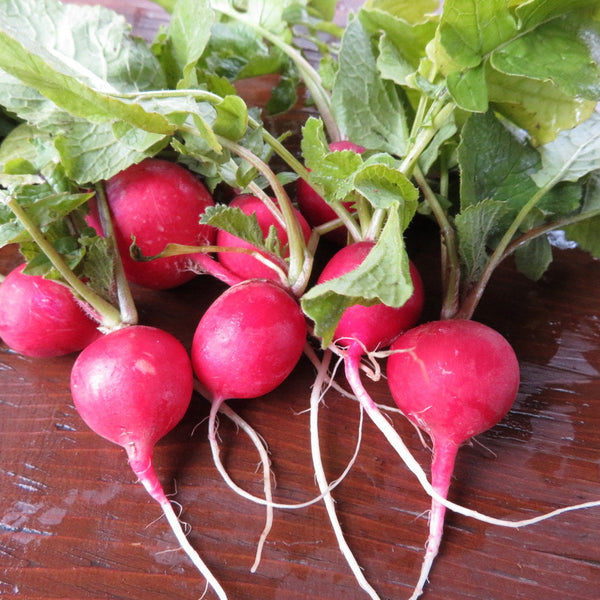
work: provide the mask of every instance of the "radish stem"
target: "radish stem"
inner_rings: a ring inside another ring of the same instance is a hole
[[[75,275],[60,255],[14,198],[9,198],[6,203],[34,241],[73,290],[81,299],[92,307],[100,317],[102,326],[107,330],[119,329],[123,324],[120,312],[111,304],[94,292]]]
[[[113,262],[115,279],[120,311],[123,322],[129,325],[135,325],[138,321],[138,314],[128,281],[127,281],[121,257],[114,236],[114,230],[104,187],[101,183],[95,186],[98,203],[98,210],[101,226],[104,236],[108,242],[111,256]]]

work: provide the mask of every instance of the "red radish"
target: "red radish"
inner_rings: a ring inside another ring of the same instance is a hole
[[[229,486],[241,495],[252,500],[256,499],[237,486],[228,475],[221,462],[216,433],[216,421],[218,410],[227,409],[225,401],[231,399],[247,399],[260,397],[272,391],[284,381],[292,371],[301,357],[306,340],[307,328],[304,316],[295,298],[279,284],[269,280],[248,280],[227,289],[206,311],[199,322],[192,343],[192,364],[203,394],[211,403],[208,432],[215,465]],[[276,505],[270,502],[270,478],[268,461],[263,457],[265,469],[265,489],[268,509],[267,528],[263,533],[257,554],[257,561],[271,521],[271,511]]]
[[[415,265],[411,261],[409,268],[414,290],[412,295],[402,307],[390,307],[381,303],[370,306],[355,305],[346,309],[334,333],[334,338],[337,344],[348,348],[347,352],[362,354],[387,347],[403,331],[414,325],[421,313],[424,300],[424,292],[422,280]],[[348,245],[336,252],[323,269],[317,283],[321,283],[340,276],[352,270],[361,264],[374,246],[374,242],[364,241]]]
[[[443,498],[447,497],[458,448],[462,443],[494,426],[506,415],[515,400],[520,379],[518,362],[512,347],[502,335],[488,326],[469,320],[452,319],[426,323],[404,333],[392,344],[387,369],[389,387],[396,404],[409,420],[429,435],[433,445],[433,456],[431,470],[432,486]],[[429,525],[429,534],[421,575],[411,599],[416,599],[422,592],[441,542],[446,507],[433,497]]]
[[[360,373],[362,356],[388,347],[391,342],[406,329],[413,326],[420,316],[424,300],[424,292],[422,280],[415,266],[409,262],[409,270],[413,286],[413,293],[401,307],[391,307],[380,303],[369,306],[353,305],[345,309],[334,334],[334,348],[342,355],[347,381],[363,409],[387,437],[390,426],[362,384]],[[311,445],[315,474],[340,548],[362,589],[374,600],[379,600],[379,596],[367,580],[346,541],[337,517],[334,503],[330,493],[320,454],[317,425],[317,411],[324,379],[324,372],[330,359],[330,348],[326,352],[311,394]],[[321,273],[318,284],[350,272],[361,264],[375,245],[373,241],[362,241],[345,246],[332,257]]]
[[[20,265],[11,271],[0,285],[0,336],[11,349],[25,356],[40,358],[56,357],[79,351],[101,335],[98,329],[99,324],[86,313],[69,288],[61,283],[43,277],[22,273],[26,265]]]
[[[296,189],[296,199],[300,210],[307,220],[311,227],[316,227],[338,218],[338,216],[328,203],[304,179],[300,178],[297,182]],[[361,154],[365,152],[365,148],[349,141],[338,141],[330,144],[328,148],[332,151],[338,151],[349,150]],[[343,246],[346,242],[346,233],[345,228],[340,227],[326,235],[329,239]],[[348,202],[343,204],[347,210],[352,211],[352,203]]]
[[[302,354],[306,335],[306,323],[297,301],[282,286],[268,280],[249,280],[227,289],[208,309],[202,317],[195,332],[192,345],[192,362],[196,376],[217,402],[237,398],[253,398],[264,395],[275,389],[291,372]]]
[[[248,215],[255,214],[265,239],[269,233],[270,227],[274,227],[285,258],[289,256],[287,249],[288,235],[282,223],[278,221],[269,208],[260,198],[251,194],[242,194],[233,199],[229,206],[238,208]],[[218,252],[219,262],[230,271],[243,279],[251,279],[260,278],[277,280],[281,279],[276,270],[249,254],[234,252]],[[222,230],[218,230],[216,241],[217,246],[253,249],[252,245],[236,236]],[[295,208],[294,212],[302,231],[305,241],[309,239],[311,232],[310,226],[300,212]],[[285,264],[282,259],[260,250],[259,254],[270,260],[274,260],[281,267],[285,269]]]
[[[169,242],[193,246],[212,245],[216,233],[214,228],[199,223],[200,217],[207,207],[214,204],[212,196],[203,184],[189,171],[182,166],[162,159],[148,158],[139,163],[130,166],[106,182],[106,195],[111,213],[115,236],[127,278],[131,282],[153,289],[166,289],[178,286],[192,279],[195,275],[194,267],[197,260],[204,261],[207,257],[202,253],[161,258],[150,261],[137,261],[132,258],[129,250],[133,238],[144,256],[154,256],[160,253]],[[100,233],[101,229],[94,207],[88,222]]]
[[[75,406],[83,421],[97,434],[121,446],[126,450],[131,468],[149,493],[160,505],[181,546],[222,599],[226,598],[225,593],[188,541],[157,476],[153,464],[153,450],[156,443],[179,423],[189,406],[193,390],[193,373],[190,359],[183,345],[169,333],[153,327],[143,326],[130,326],[107,334],[86,347],[77,358],[71,371],[71,391]]]

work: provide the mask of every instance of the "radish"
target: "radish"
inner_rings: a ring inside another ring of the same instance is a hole
[[[370,306],[355,305],[347,308],[337,326],[334,335],[337,344],[347,347],[346,354],[362,354],[387,347],[404,330],[414,325],[421,313],[424,300],[424,292],[422,280],[415,265],[410,261],[409,268],[414,290],[412,296],[400,307],[391,307],[381,303]],[[362,263],[374,246],[374,242],[364,241],[351,244],[336,252],[322,270],[317,282],[322,283],[342,275],[352,270]]]
[[[211,257],[201,253],[165,257],[147,261],[137,261],[132,258],[129,249],[134,239],[143,256],[156,256],[171,242],[189,246],[205,246],[213,244],[216,232],[214,228],[198,223],[206,207],[214,204],[213,198],[205,186],[190,171],[175,163],[157,158],[149,158],[128,167],[114,176],[106,182],[105,191],[111,214],[115,237],[127,279],[133,283],[152,289],[169,289],[180,285],[192,279],[197,273],[196,262],[202,264]],[[98,233],[103,232],[93,205],[88,222]]]
[[[247,215],[255,214],[265,240],[269,234],[270,227],[274,227],[279,245],[282,250],[282,258],[267,252],[256,250],[259,254],[285,272],[286,268],[284,259],[290,255],[287,247],[288,237],[283,222],[279,220],[261,199],[251,194],[242,194],[234,198],[228,206],[238,208]],[[281,281],[283,279],[276,269],[253,255],[235,252],[218,252],[218,261],[231,272],[243,279],[263,278]],[[217,232],[216,245],[224,247],[254,248],[251,244],[234,235],[223,230]],[[311,233],[311,229],[307,221],[298,210],[294,208],[294,214],[300,226],[305,242],[309,240]]]
[[[338,216],[331,206],[314,190],[306,180],[301,178],[297,180],[296,189],[296,198],[299,208],[311,227],[317,227],[334,220],[338,218]],[[349,141],[338,141],[330,144],[328,148],[332,151],[338,151],[349,150],[361,154],[365,152],[365,148]],[[346,228],[340,227],[328,233],[327,238],[341,246],[346,243]],[[342,205],[349,211],[353,211],[352,202],[346,202]]]
[[[420,316],[424,300],[424,291],[421,277],[413,263],[409,262],[409,271],[413,286],[413,293],[401,307],[392,307],[379,303],[369,306],[356,304],[346,308],[335,330],[333,343],[325,352],[311,395],[311,446],[315,473],[339,547],[362,589],[374,600],[378,600],[379,596],[367,580],[346,541],[336,514],[334,502],[329,492],[330,488],[324,473],[318,438],[318,420],[317,413],[322,389],[332,350],[341,355],[343,359],[346,377],[349,384],[360,404],[377,426],[385,433],[385,428],[382,423],[388,423],[363,386],[360,375],[362,357],[387,348],[402,331],[414,325]],[[374,242],[365,240],[348,245],[339,250],[325,266],[318,279],[319,284],[350,272],[362,263],[374,247]]]
[[[302,354],[306,335],[306,322],[297,301],[279,284],[266,280],[250,280],[228,288],[208,309],[199,322],[192,343],[192,363],[196,376],[216,402],[237,398],[253,398],[264,395],[275,389],[291,372]]]
[[[81,350],[101,335],[98,329],[99,324],[87,314],[68,287],[56,281],[39,276],[24,274],[24,264],[12,270],[0,285],[0,336],[11,349],[25,356],[40,358],[54,357],[69,354]]]
[[[433,456],[431,470],[432,486],[443,498],[447,497],[458,448],[466,441],[494,426],[506,415],[515,400],[520,380],[517,358],[508,341],[499,333],[486,325],[470,320],[453,319],[426,323],[403,334],[392,345],[387,368],[389,388],[395,403],[411,422],[429,435],[433,445]],[[433,497],[429,523],[429,535],[420,577],[411,598],[416,599],[422,592],[441,542],[446,507]]]
[[[216,421],[219,410],[231,414],[225,402],[230,399],[247,399],[260,397],[274,390],[292,371],[301,357],[306,340],[307,328],[304,316],[295,298],[279,284],[270,280],[248,280],[229,288],[209,307],[200,320],[193,338],[191,355],[193,368],[203,394],[211,403],[208,430],[208,435],[215,464],[227,484],[239,494],[252,500],[256,500],[231,481],[222,464],[216,434]],[[254,570],[271,522],[271,510],[275,507],[292,505],[276,505],[270,502],[270,476],[268,463],[263,454],[263,464],[265,468],[265,489],[268,509],[267,526],[261,537]]]
[[[97,434],[123,447],[127,453],[130,466],[152,498],[159,503],[179,543],[222,600],[226,598],[225,592],[190,544],[154,470],[152,457],[155,444],[178,424],[188,408],[193,391],[193,373],[190,359],[183,345],[172,335],[157,328],[139,325],[124,328],[105,335],[86,347],[77,357],[71,372],[71,391],[75,406],[83,421]]]

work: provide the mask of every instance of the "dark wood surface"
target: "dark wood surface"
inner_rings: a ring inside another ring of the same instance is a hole
[[[0,597],[27,599],[66,599],[189,600],[201,598],[205,584],[176,543],[160,511],[129,470],[123,450],[90,432],[75,412],[69,392],[69,371],[75,356],[44,360],[23,358],[0,345]],[[493,278],[475,317],[501,331],[513,345],[521,363],[522,384],[514,407],[502,423],[460,451],[451,494],[453,500],[494,516],[517,519],[600,497],[600,264],[576,249],[555,250],[555,262],[541,281],[534,284],[516,273],[510,260],[503,264]],[[214,468],[206,435],[207,402],[196,394],[184,421],[155,448],[157,471],[166,488],[183,507],[182,518],[192,526],[189,538],[234,600],[365,599],[337,547],[322,503],[300,510],[278,510],[257,573],[250,572],[265,510],[231,492]],[[518,531],[491,525],[449,513],[442,547],[423,600],[577,600],[600,597],[600,508],[570,513]],[[364,572],[383,599],[407,599],[418,576],[426,534],[429,499],[374,426],[365,421],[362,445],[354,468],[334,493],[343,528]],[[305,359],[280,389],[260,400],[230,403],[269,443],[276,482],[275,497],[278,502],[306,501],[317,494],[309,448],[309,395],[314,369]],[[179,337],[188,348],[199,316],[224,287],[204,276],[173,291],[155,292],[134,288],[141,322],[162,327]],[[360,417],[356,403],[331,392],[321,410],[322,449],[329,478],[339,475],[353,453]],[[219,428],[226,467],[240,486],[260,495],[262,486],[255,449],[224,417]],[[409,233],[410,254],[423,274],[428,295],[424,319],[438,316],[438,248],[433,229],[419,222]],[[149,38],[165,14],[148,1],[104,2],[125,14],[140,34]],[[391,412],[391,419],[421,463],[427,466],[429,455],[411,426]],[[299,110],[278,122],[278,127],[297,130],[306,114]],[[390,403],[384,380],[368,386],[376,402]],[[13,249],[0,250],[0,269],[5,274],[18,258]]]

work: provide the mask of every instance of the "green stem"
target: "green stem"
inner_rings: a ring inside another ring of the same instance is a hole
[[[441,314],[441,318],[450,318],[458,309],[460,285],[460,262],[455,230],[450,221],[446,212],[439,202],[437,197],[429,185],[421,170],[417,167],[414,171],[414,178],[423,193],[425,200],[432,211],[440,229],[443,257],[443,268],[442,278],[443,296]]]
[[[511,242],[507,247],[505,253],[505,257],[513,253],[517,248],[534,239],[545,235],[551,231],[581,222],[588,219],[600,216],[600,209],[595,209],[567,217],[551,222],[530,230]]]
[[[284,218],[289,246],[289,284],[295,290],[303,289],[307,282],[304,266],[307,255],[306,245],[291,201],[283,186],[271,169],[265,162],[249,150],[238,144],[219,136],[219,143],[250,163],[265,177],[278,201],[279,206]]]
[[[134,325],[138,323],[138,314],[128,281],[127,281],[122,261],[115,239],[114,230],[109,207],[103,184],[97,184],[95,187],[101,226],[109,247],[110,254],[113,261],[116,286],[119,305],[122,320],[125,324]]]
[[[258,24],[247,19],[237,11],[219,7],[219,12],[253,29],[262,36],[285,53],[295,64],[298,69],[307,88],[312,96],[329,134],[331,142],[339,141],[341,136],[331,108],[329,95],[322,85],[319,75],[309,62],[304,58],[300,52],[277,36]]]
[[[421,115],[422,110],[418,110],[419,121],[415,120],[411,134],[412,144],[397,170],[404,174],[409,180],[417,167],[419,158],[439,130],[452,116],[455,105],[450,99],[449,92],[445,91],[432,103],[425,116]],[[371,239],[375,239],[385,219],[385,209],[378,209],[374,212],[368,234]]]
[[[414,138],[414,142],[400,165],[399,170],[405,175],[410,178],[413,170],[422,153],[426,148],[439,130],[448,120],[452,116],[455,106],[450,100],[448,94],[442,94],[439,99],[433,103],[426,117],[420,125]]]
[[[98,314],[101,326],[108,330],[112,330],[121,327],[123,324],[120,312],[111,304],[94,292],[78,278],[68,266],[61,255],[60,255],[14,198],[10,198],[6,203],[35,242],[67,283],[71,286],[72,290]]]
[[[481,276],[465,298],[455,316],[459,318],[471,319],[475,310],[492,275],[496,268],[508,254],[508,249],[519,229],[521,225],[529,214],[546,193],[552,188],[557,180],[553,179],[537,191],[532,197],[521,209],[505,233],[489,259]]]

